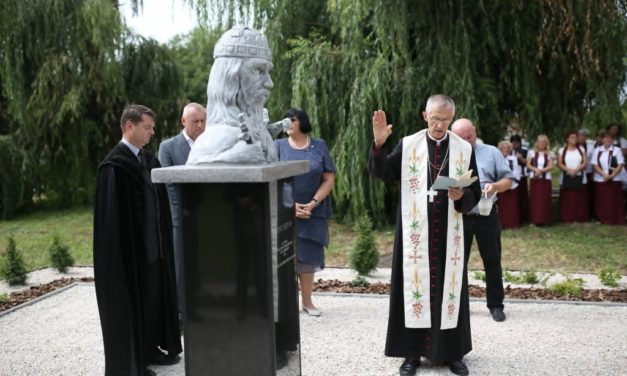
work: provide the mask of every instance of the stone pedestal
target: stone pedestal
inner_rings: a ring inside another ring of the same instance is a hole
[[[175,183],[180,196],[183,237],[185,285],[184,344],[186,375],[301,375],[298,295],[294,245],[294,202],[292,196],[292,176],[307,172],[309,168],[307,160],[256,165],[223,165],[179,166],[151,170],[154,183]]]

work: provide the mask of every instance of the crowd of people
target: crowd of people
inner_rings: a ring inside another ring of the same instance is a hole
[[[627,140],[620,136],[620,124],[610,124],[606,129],[597,132],[595,140],[588,140],[589,133],[587,129],[566,132],[562,145],[554,153],[550,146],[549,138],[543,134],[539,135],[530,151],[523,147],[521,137],[517,135],[511,136],[509,141],[500,142],[498,147],[515,176],[514,182],[508,191],[499,193],[499,218],[503,228],[516,228],[526,221],[538,226],[545,226],[554,223],[552,206],[553,190],[553,172],[559,168],[558,221],[562,223],[584,222],[595,220],[602,224],[615,225],[624,224],[627,199],[627,173],[625,169],[625,155],[627,151]]]
[[[462,118],[452,123],[455,102],[445,96],[432,96],[423,115],[430,128],[404,138],[389,155],[384,147],[391,132],[383,111],[376,111],[373,117],[374,140],[367,167],[374,176],[387,181],[401,180],[386,355],[406,358],[400,368],[400,375],[414,375],[422,357],[446,365],[456,374],[469,374],[461,358],[471,350],[466,270],[471,246],[475,238],[485,268],[487,280],[487,306],[495,322],[505,320],[501,263],[501,228],[516,228],[527,220],[539,226],[552,224],[552,180],[555,166],[559,169],[559,222],[583,222],[595,219],[604,224],[625,224],[625,157],[627,140],[619,136],[620,127],[615,124],[598,133],[595,141],[589,141],[586,129],[566,132],[563,146],[553,152],[547,135],[539,135],[531,151],[524,148],[518,134],[494,147],[479,142],[473,122]],[[181,134],[161,143],[157,158],[142,149],[154,134],[155,114],[145,106],[130,105],[121,117],[122,140],[105,159],[99,169],[94,228],[94,261],[97,295],[105,344],[106,374],[154,374],[146,365],[177,363],[182,349],[179,336],[184,303],[181,280],[183,275],[178,192],[171,186],[164,187],[150,183],[149,172],[151,168],[184,164],[195,141],[205,130],[206,112],[203,106],[192,102],[183,109]],[[335,179],[335,167],[324,141],[309,136],[312,128],[305,110],[291,108],[285,115],[293,123],[285,138],[274,142],[280,160],[310,160],[310,173],[294,178],[296,230],[296,253],[303,311],[311,316],[322,315],[311,299],[314,273],[324,268],[324,250],[329,240],[327,221],[332,210],[329,198]],[[469,187],[435,191],[432,186],[439,176],[459,176],[468,172],[479,179]],[[496,203],[483,214],[478,201],[493,198]],[[124,270],[126,283],[122,283],[107,272],[113,269]],[[431,288],[426,290],[421,275],[431,281]]]

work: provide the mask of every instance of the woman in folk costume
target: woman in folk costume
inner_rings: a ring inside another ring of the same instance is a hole
[[[519,215],[519,223],[525,223],[529,221],[529,198],[528,177],[531,173],[527,168],[527,159],[530,151],[522,145],[522,139],[520,135],[515,134],[510,137],[510,142],[512,145],[512,155],[516,157],[521,170],[521,177],[518,182],[518,186],[516,189],[518,193]]]
[[[553,162],[551,153],[549,140],[546,135],[542,134],[537,137],[534,149],[529,152],[527,167],[532,173],[530,188],[530,209],[531,223],[542,226],[542,225],[551,225],[551,170],[553,167]]]
[[[588,206],[588,219],[594,219],[594,201],[593,188],[594,184],[593,181],[594,171],[592,162],[595,148],[595,141],[588,139],[589,133],[588,129],[583,128],[578,131],[578,146],[584,150],[587,157],[587,163],[585,171],[587,183],[584,184],[586,192],[586,202]]]
[[[468,175],[477,176],[477,166],[472,146],[458,136],[448,130],[455,113],[455,105],[452,99],[443,95],[434,95],[428,99],[423,116],[429,128],[403,138],[391,152],[386,151],[386,141],[392,132],[392,125],[388,124],[384,111],[375,111],[373,118],[374,144],[370,151],[368,169],[371,174],[385,181],[400,181],[399,202],[397,209],[387,336],[385,350],[385,356],[404,358],[399,370],[400,375],[410,376],[415,374],[422,357],[428,358],[435,365],[447,365],[454,374],[465,375],[469,372],[461,358],[472,350],[467,275],[467,256],[465,252],[462,213],[469,213],[479,200],[482,192],[478,179],[465,188],[433,189],[433,185],[439,176],[459,178]]]
[[[515,155],[512,155],[512,144],[507,141],[501,141],[498,145],[498,149],[500,150],[514,175],[511,188],[505,192],[498,193],[498,214],[502,229],[509,229],[518,228],[520,224],[519,205],[519,194],[518,190],[519,186],[519,182],[522,176],[522,170]]]
[[[625,178],[624,164],[625,164],[621,149],[613,144],[614,140],[612,136],[608,131],[602,134],[603,145],[595,149],[593,160],[593,165],[595,170],[594,181],[594,187],[596,218],[603,224],[612,224],[617,225],[625,223],[625,219],[624,198],[622,192],[622,183]]]
[[[578,136],[576,131],[569,131],[565,137],[566,145],[558,151],[558,166],[561,170],[560,179],[559,213],[561,222],[567,223],[574,222],[585,222],[588,218],[587,191],[585,187],[587,182],[586,169],[588,158],[584,149],[578,145]]]

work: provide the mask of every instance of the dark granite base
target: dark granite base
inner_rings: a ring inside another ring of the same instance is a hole
[[[291,178],[269,183],[210,183],[180,184],[183,227],[186,301],[184,330],[186,375],[301,375],[297,283],[295,268],[293,203],[290,192]]]

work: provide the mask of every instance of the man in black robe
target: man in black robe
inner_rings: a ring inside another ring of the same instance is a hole
[[[105,355],[105,376],[126,376],[155,375],[147,366],[151,364],[173,364],[179,361],[182,350],[177,314],[178,310],[173,255],[171,219],[167,195],[164,185],[151,183],[149,170],[160,166],[157,158],[142,149],[154,134],[155,113],[147,107],[139,105],[130,105],[125,109],[120,122],[123,134],[123,138],[104,159],[98,170],[94,215],[94,263],[95,285],[102,330]]]
[[[433,201],[429,200],[427,206],[429,240],[428,244],[429,256],[431,327],[423,329],[406,328],[405,324],[403,260],[403,229],[401,225],[401,211],[400,194],[397,215],[392,270],[390,306],[385,356],[406,358],[400,368],[400,375],[414,375],[420,363],[420,357],[425,357],[436,365],[445,364],[456,374],[463,375],[468,374],[468,369],[462,361],[462,357],[472,350],[470,327],[467,270],[468,254],[465,254],[459,308],[458,322],[455,328],[441,330],[441,307],[443,299],[444,281],[444,270],[446,265],[448,210],[449,198],[453,200],[456,212],[465,213],[469,211],[478,203],[481,194],[479,182],[476,181],[467,188],[449,188],[448,192],[444,190],[439,190]],[[447,157],[451,135],[447,130],[454,116],[454,103],[448,96],[436,95],[429,98],[423,116],[428,124],[428,134],[427,138],[428,156],[431,167],[426,184],[431,187],[437,176],[449,176],[449,165]],[[392,125],[388,125],[384,111],[376,111],[373,118],[374,145],[370,152],[368,167],[371,174],[383,180],[392,181],[401,179],[401,171],[403,144],[402,139],[389,155],[385,149],[385,143],[391,132]],[[469,168],[473,171],[472,176],[477,176],[477,170],[474,151],[471,155]]]

